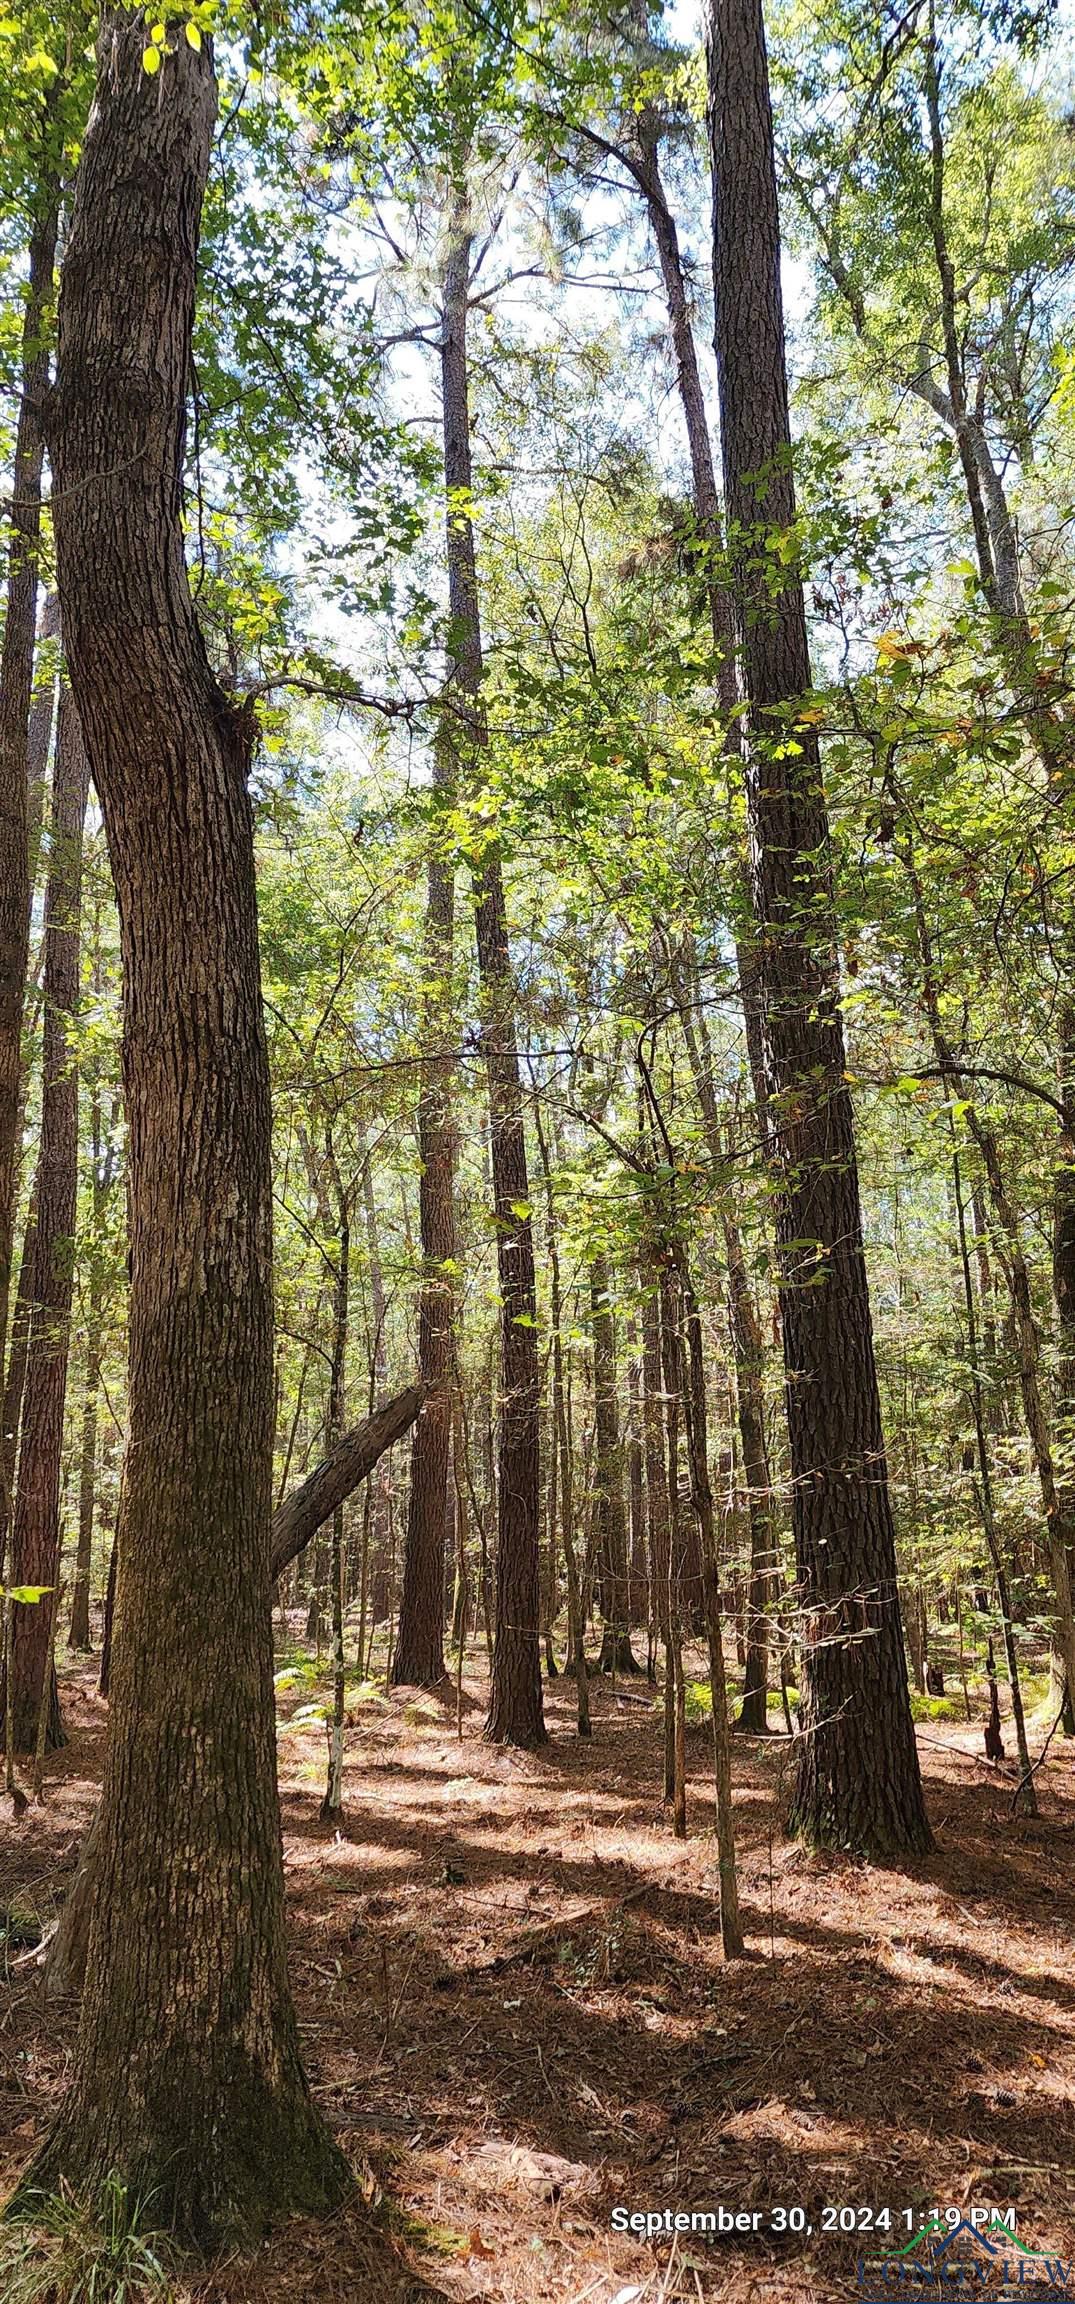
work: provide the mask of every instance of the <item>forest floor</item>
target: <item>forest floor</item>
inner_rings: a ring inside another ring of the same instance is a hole
[[[1075,1779],[1070,1748],[1056,1740],[1038,1774],[1040,1822],[1012,1816],[1012,1773],[984,1763],[979,1725],[930,1724],[919,1732],[936,1853],[894,1870],[808,1854],[782,1839],[791,1747],[785,1736],[737,1741],[735,1801],[748,1958],[726,1966],[720,1952],[706,1728],[689,1733],[689,1839],[677,1844],[660,1800],[661,1730],[644,1681],[594,1691],[592,1744],[573,1735],[573,1683],[560,1679],[545,1689],[551,1742],[538,1756],[491,1749],[480,1740],[486,1688],[477,1655],[463,1685],[463,1742],[456,1737],[455,1694],[351,1690],[342,1826],[319,1822],[326,1748],[312,1666],[298,1659],[280,1683],[280,1762],[293,1976],[312,2085],[362,2178],[355,2204],[325,2223],[298,2221],[189,2292],[193,2304],[405,2304],[440,2298],[515,2304],[664,2304],[719,2297],[731,2304],[830,2304],[859,2295],[856,2256],[887,2243],[822,2232],[824,2207],[891,2209],[893,2249],[905,2243],[904,2209],[1014,2207],[1023,2240],[1075,2258]],[[106,1712],[85,1669],[61,1676],[70,1743],[49,1765],[45,1805],[6,1825],[0,1857],[0,1910],[46,1923],[69,1882],[100,1777]],[[0,2195],[29,2149],[65,2080],[74,2011],[47,2007],[33,1961],[8,1969],[0,2014]],[[633,2211],[703,2208],[764,2212],[758,2232],[639,2241],[610,2227],[617,2205]],[[803,2208],[813,2233],[780,2237],[766,2226],[773,2210]]]

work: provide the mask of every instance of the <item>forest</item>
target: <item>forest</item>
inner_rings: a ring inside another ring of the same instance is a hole
[[[1075,98],[1067,0],[231,0],[227,0],[10,0],[0,37],[0,2304],[832,2304],[902,2295],[1075,2298]]]

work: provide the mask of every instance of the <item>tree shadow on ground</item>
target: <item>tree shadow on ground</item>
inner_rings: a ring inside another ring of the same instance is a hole
[[[753,1958],[726,1966],[721,1959],[706,1738],[691,1740],[690,1841],[675,1843],[660,1796],[660,1720],[606,1701],[589,1748],[566,1733],[539,1754],[509,1754],[406,1716],[405,1698],[348,1731],[344,1818],[338,1832],[317,1820],[323,1743],[314,1727],[281,1746],[292,1966],[306,2057],[317,2096],[352,2157],[369,2161],[392,2201],[421,2220],[402,2251],[360,2200],[327,2223],[290,2225],[252,2259],[217,2269],[199,2304],[429,2304],[444,2297],[573,2304],[604,2265],[591,2304],[636,2284],[645,2298],[720,2297],[728,2304],[832,2304],[854,2292],[854,2240],[820,2236],[823,2206],[1017,2201],[1027,2237],[1073,2255],[1075,2130],[1070,2080],[1075,2011],[1068,1947],[1075,1933],[1071,1803],[1064,1766],[1042,1770],[1043,1820],[1034,1827],[1011,1817],[1009,1786],[974,1780],[960,1758],[925,1753],[938,1845],[932,1856],[896,1871],[803,1852],[781,1839],[781,1754],[768,1745],[738,1745],[734,1761],[742,1904]],[[714,2206],[741,2210],[803,2205],[815,2234],[782,2240],[769,2230],[694,2249],[681,2277],[660,2248],[609,2235],[612,2206]],[[38,2121],[62,2075],[66,2036],[34,2005],[32,1989],[21,1995],[0,2045],[0,2120]],[[570,1724],[573,1691],[546,1693],[554,1725]]]

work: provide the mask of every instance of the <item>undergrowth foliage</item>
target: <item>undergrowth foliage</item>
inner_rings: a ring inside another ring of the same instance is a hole
[[[183,2304],[175,2282],[176,2258],[168,2236],[154,2228],[152,2196],[135,2197],[117,2177],[108,2178],[96,2200],[79,2199],[65,2192],[21,2198],[18,2211],[0,2229],[0,2291],[6,2304]]]

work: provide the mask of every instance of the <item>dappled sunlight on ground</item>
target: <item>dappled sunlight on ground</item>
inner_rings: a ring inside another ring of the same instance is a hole
[[[1056,1746],[1039,1774],[1040,1822],[1012,1817],[1010,1776],[980,1761],[968,1731],[931,1726],[922,1752],[938,1849],[905,1869],[872,1867],[789,1847],[780,1831],[789,1778],[787,1739],[735,1740],[734,1758],[747,1960],[727,1967],[721,1959],[706,1729],[689,1734],[690,1840],[676,1844],[660,1798],[661,1732],[657,1711],[595,1688],[593,1744],[573,1736],[571,1683],[546,1690],[552,1741],[539,1755],[495,1751],[481,1742],[484,1689],[477,1668],[465,1685],[464,1741],[456,1738],[454,1701],[360,1692],[348,1715],[344,1816],[338,1830],[318,1820],[325,1751],[323,1725],[309,1716],[280,1735],[280,1770],[294,1977],[307,2062],[319,2100],[364,2176],[366,2198],[326,2225],[292,2225],[252,2260],[220,2268],[198,2304],[374,2304],[433,2295],[510,2304],[606,2304],[627,2288],[634,2304],[720,2296],[733,2304],[832,2304],[855,2295],[855,2239],[819,2231],[823,2206],[1015,2205],[1025,2237],[1075,2256],[1075,1876],[1075,1807],[1069,1751]],[[79,1692],[68,1697],[73,1741],[56,1762],[46,1813],[13,1826],[3,1858],[3,1894],[46,1914],[70,1874],[101,1762],[103,1706]],[[12,2166],[23,2156],[63,2079],[72,2015],[45,2015],[32,1967],[13,1976],[0,2071]],[[743,2210],[803,2207],[815,2233],[640,2242],[610,2230],[611,2210],[717,2206]],[[278,1696],[283,1718],[311,1700],[308,1683]]]

